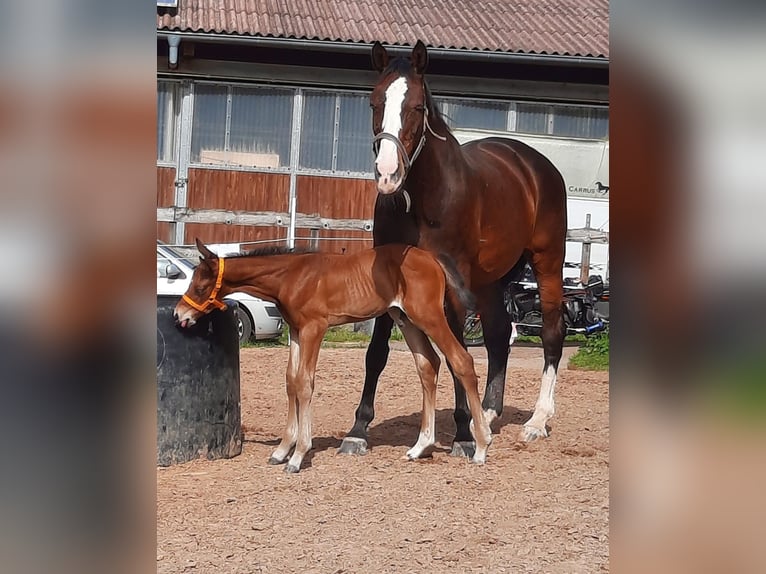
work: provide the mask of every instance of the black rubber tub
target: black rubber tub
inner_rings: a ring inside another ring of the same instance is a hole
[[[231,307],[224,311],[214,310],[191,328],[181,329],[174,324],[173,311],[180,297],[158,295],[157,303],[157,465],[166,466],[200,458],[215,459],[232,457],[240,454],[242,446],[240,392],[239,342],[235,310]]]

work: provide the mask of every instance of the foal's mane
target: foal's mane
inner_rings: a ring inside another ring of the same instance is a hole
[[[230,255],[226,257],[227,259],[232,258],[236,258],[259,257],[279,255],[292,254],[313,253],[318,251],[316,249],[306,248],[292,248],[285,246],[265,246],[241,253]]]

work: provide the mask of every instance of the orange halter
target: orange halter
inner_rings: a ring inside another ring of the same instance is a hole
[[[202,312],[206,312],[211,305],[221,310],[227,309],[227,305],[223,302],[218,300],[217,296],[222,284],[224,269],[224,258],[218,258],[219,269],[218,274],[214,288],[206,302],[201,305],[192,300],[187,294],[182,295],[182,300],[198,311]]]

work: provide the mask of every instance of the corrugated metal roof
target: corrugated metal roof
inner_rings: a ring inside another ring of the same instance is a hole
[[[390,45],[413,45],[419,38],[430,47],[466,50],[484,50],[505,52],[600,57],[607,58],[609,53],[608,33],[609,23],[608,0],[281,0],[179,0],[178,10],[158,9],[157,26],[159,30],[232,34],[253,36],[370,43],[377,40]]]

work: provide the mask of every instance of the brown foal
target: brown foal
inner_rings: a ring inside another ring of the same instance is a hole
[[[287,424],[281,441],[268,460],[272,464],[282,464],[295,447],[284,471],[298,472],[304,457],[312,447],[311,408],[316,365],[322,339],[329,327],[373,318],[387,312],[397,322],[413,355],[423,390],[423,410],[418,441],[405,455],[410,459],[419,458],[435,441],[435,399],[440,360],[428,338],[442,351],[465,390],[472,419],[471,430],[477,444],[473,462],[484,463],[491,438],[491,431],[482,411],[473,359],[451,332],[443,310],[446,296],[453,305],[470,306],[470,296],[448,261],[416,247],[400,244],[389,244],[350,255],[315,253],[258,253],[219,258],[197,239],[197,246],[202,256],[186,294],[174,309],[180,327],[191,326],[202,315],[219,306],[223,297],[232,292],[245,292],[277,304],[290,329],[290,349],[286,377],[288,404]]]

